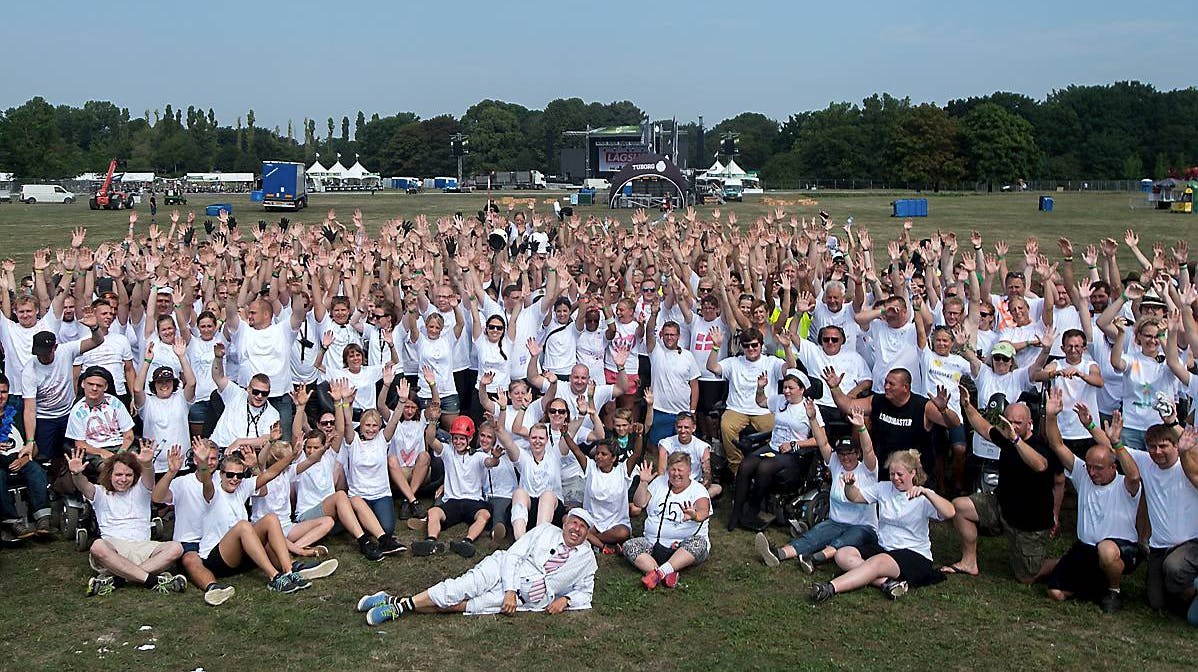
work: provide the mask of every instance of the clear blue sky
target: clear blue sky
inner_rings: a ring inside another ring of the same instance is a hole
[[[1185,3],[1147,7],[1136,2],[991,2],[748,2],[599,0],[594,2],[523,0],[455,1],[206,0],[194,3],[130,1],[53,3],[20,1],[4,6],[5,85],[0,88],[0,108],[6,109],[39,94],[53,103],[79,105],[90,99],[110,100],[135,115],[165,106],[214,108],[223,125],[252,108],[263,128],[294,121],[299,136],[303,117],[313,117],[322,136],[326,117],[354,116],[412,111],[423,117],[444,113],[460,116],[471,103],[492,97],[538,109],[554,98],[576,96],[588,101],[632,100],[653,117],[689,121],[703,115],[708,126],[747,110],[784,120],[793,112],[822,108],[832,101],[858,101],[877,91],[937,103],[1003,89],[1040,98],[1071,83],[1100,84],[1135,78],[1165,90],[1193,85],[1191,20]]]

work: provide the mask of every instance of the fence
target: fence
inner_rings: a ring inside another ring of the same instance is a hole
[[[805,177],[779,184],[766,184],[768,190],[796,190],[902,191],[927,192],[941,191],[958,192],[972,192],[1031,191],[1037,192],[1080,191],[1127,192],[1140,191],[1140,180],[1098,180],[1084,179],[1036,180],[1026,181],[1023,189],[1014,183],[1010,184],[978,182],[943,183],[938,186],[930,186],[921,183],[879,179],[845,179]]]

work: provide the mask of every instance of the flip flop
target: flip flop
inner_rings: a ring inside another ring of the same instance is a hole
[[[961,567],[954,565],[940,567],[941,572],[946,575],[960,575],[973,577],[978,575],[969,572]]]

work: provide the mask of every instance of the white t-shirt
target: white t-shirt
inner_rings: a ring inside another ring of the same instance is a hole
[[[501,456],[497,465],[488,469],[484,489],[485,496],[489,498],[498,497],[510,499],[518,485],[519,478],[514,465],[511,461]]]
[[[24,389],[24,398],[29,399],[36,398],[36,415],[37,419],[60,418],[68,414],[75,401],[75,388],[73,378],[72,365],[80,350],[81,341],[59,343],[50,364],[43,364],[34,356],[22,370],[23,381],[19,388]]]
[[[346,379],[356,390],[353,402],[353,408],[364,410],[376,407],[376,385],[383,377],[383,366],[362,366],[356,374],[347,368],[326,371],[325,377],[326,381],[334,380],[328,376]]]
[[[1034,362],[1041,352],[1040,348],[1033,344],[1043,335],[1043,327],[1036,321],[1023,326],[1010,325],[999,332],[999,340],[1015,343],[1020,342],[1027,342],[1028,346],[1016,352],[1015,361],[1019,368],[1027,368]]]
[[[380,432],[375,438],[368,441],[355,433],[353,442],[342,447],[342,451],[347,451],[347,462],[346,477],[349,496],[372,500],[392,495],[387,465],[388,445]]]
[[[573,365],[579,361],[577,352],[578,332],[572,318],[570,323],[563,325],[553,320],[549,325],[542,340],[544,348],[542,366],[544,370],[551,371],[560,376],[568,376]]]
[[[971,371],[970,363],[959,355],[951,354],[942,357],[929,348],[925,348],[921,353],[921,362],[924,380],[924,389],[927,395],[935,395],[938,386],[944,387],[949,397],[949,407],[961,418],[959,382],[961,378],[969,376]]]
[[[621,347],[628,349],[630,353],[624,367],[625,374],[636,375],[639,365],[638,360],[634,353],[641,339],[637,335],[637,330],[641,325],[634,320],[627,323],[622,323],[617,320],[613,320],[615,325],[615,335],[608,344],[604,359],[604,369],[610,371],[617,371],[614,361],[614,352]]]
[[[594,380],[604,380],[603,358],[608,346],[604,330],[601,325],[596,331],[576,330],[576,342],[578,362],[587,366],[590,377]]]
[[[414,467],[421,453],[425,453],[425,443],[424,439],[425,423],[419,419],[410,421],[400,421],[397,425],[389,445],[389,455],[395,457],[401,467],[408,468]],[[395,411],[400,412],[402,408]]]
[[[258,408],[251,408],[249,404],[249,395],[244,389],[230,381],[221,393],[225,408],[214,429],[211,439],[220,447],[227,447],[239,438],[246,439],[257,438],[269,435],[272,425],[281,419],[278,412],[268,401]]]
[[[1111,350],[1111,345],[1099,329],[1095,326],[1092,332],[1096,337],[1088,344],[1088,351],[1093,360],[1098,363],[1105,385],[1097,390],[1098,412],[1102,414],[1109,415],[1121,407],[1123,396],[1123,373],[1115,370],[1110,360]]]
[[[786,443],[803,441],[812,437],[812,431],[810,423],[804,404],[788,404],[783,394],[777,394],[769,397],[766,404],[775,418],[775,425],[770,438],[770,447],[775,450],[779,450]],[[821,415],[817,412],[815,418],[821,428],[824,423]]]
[[[1159,393],[1175,404],[1177,397],[1177,379],[1164,361],[1158,361],[1139,352],[1124,353],[1123,427],[1142,431],[1153,425],[1160,423],[1160,414],[1152,407]]]
[[[763,355],[754,361],[750,361],[743,356],[731,357],[720,360],[723,378],[729,382],[727,409],[746,415],[753,416],[767,415],[769,410],[758,406],[756,402],[757,379],[764,372],[768,378],[766,391],[776,389],[783,360],[771,355]]]
[[[5,359],[5,369],[10,382],[11,393],[21,396],[22,370],[35,357],[32,353],[32,343],[34,335],[41,331],[55,332],[53,325],[44,316],[30,328],[22,327],[18,321],[10,320],[7,315],[0,314],[0,343],[4,345]]]
[[[241,370],[243,380],[239,380],[239,384],[248,384],[249,378],[256,374],[266,374],[270,380],[270,396],[274,397],[289,393],[293,390],[290,363],[290,347],[296,337],[289,321],[276,322],[263,329],[256,329],[243,321],[239,321],[238,330],[233,334],[242,363]],[[326,354],[326,362],[330,356]]]
[[[188,405],[182,390],[178,390],[164,400],[153,394],[146,394],[145,403],[140,412],[143,422],[143,437],[153,441],[155,446],[154,459],[154,469],[156,473],[166,472],[168,465],[169,448],[176,445],[182,449],[185,459],[190,450],[190,437],[188,419]]]
[[[173,478],[169,486],[175,513],[175,517],[172,537],[173,541],[198,543],[203,536],[205,515],[209,504],[203,497],[203,485],[194,474]],[[219,477],[214,474],[214,479]]]
[[[847,345],[842,343],[839,353],[829,356],[822,347],[805,340],[800,339],[795,342],[797,348],[797,359],[802,362],[811,380],[820,379],[825,368],[831,367],[844,376],[840,388],[846,392],[856,387],[862,381],[872,381],[871,371],[864,359]],[[816,402],[822,406],[835,408],[835,403],[830,386],[824,384],[822,396]]]
[[[690,381],[700,379],[700,372],[692,354],[685,350],[669,350],[658,341],[650,354],[652,373],[652,384],[654,400],[653,407],[655,411],[673,414],[691,411]]]
[[[1139,468],[1152,529],[1149,544],[1152,549],[1168,548],[1198,538],[1198,490],[1186,477],[1180,459],[1167,469],[1160,469],[1145,451],[1130,450],[1129,453]]]
[[[594,517],[597,531],[601,532],[609,530],[618,525],[623,525],[631,529],[628,493],[633,477],[623,465],[616,465],[607,473],[602,472],[593,460],[588,460],[584,473],[583,508]]]
[[[134,358],[130,341],[126,336],[116,331],[118,325],[114,322],[110,331],[100,345],[87,352],[77,356],[74,364],[80,367],[81,372],[91,366],[101,366],[112,375],[116,389],[112,392],[119,396],[127,393],[127,383],[125,375],[125,362],[131,362]]]
[[[139,477],[127,491],[121,493],[108,491],[98,484],[94,489],[93,498],[90,500],[94,510],[102,538],[119,539],[129,541],[150,541],[151,489],[146,487]]]
[[[1074,456],[1073,465],[1066,465],[1065,470],[1078,495],[1077,538],[1083,543],[1095,546],[1105,539],[1118,539],[1129,542],[1136,542],[1138,538],[1136,523],[1140,494],[1130,495],[1125,486],[1124,474],[1117,474],[1112,482],[1101,486],[1094,483],[1088,474],[1084,460]]]
[[[105,394],[103,401],[95,408],[89,407],[85,399],[81,399],[71,408],[66,431],[66,438],[85,441],[93,447],[102,448],[111,448],[121,446],[123,442],[123,433],[132,429],[134,425],[132,418],[123,404],[111,394]]]
[[[710,337],[710,329],[714,326],[718,326],[722,333],[726,334],[730,331],[722,317],[718,317],[713,321],[707,321],[695,312],[690,328],[691,336],[689,342],[689,349],[700,372],[700,381],[718,381],[722,379],[707,369],[709,354],[715,345],[724,347],[724,343],[715,344]]]
[[[681,493],[673,493],[669,487],[666,475],[660,475],[646,486],[650,497],[646,512],[644,527],[644,535],[647,539],[668,547],[697,535],[708,542],[708,528],[707,521],[697,522],[685,517],[684,509],[693,507],[699,500],[710,499],[706,488],[701,484],[693,480]]]
[[[452,332],[447,332],[443,330],[440,336],[433,341],[423,334],[420,335],[416,347],[418,363],[418,370],[422,371],[424,366],[431,366],[435,374],[435,380],[440,396],[449,396],[457,394],[453,374],[453,340]],[[431,399],[432,395],[431,390],[423,375],[418,375],[418,397],[425,399]]]
[[[295,477],[294,470],[294,464],[271,481],[264,487],[256,491],[251,499],[250,522],[256,522],[269,514],[275,514],[285,535],[288,534],[293,524],[293,516],[291,498],[292,484]]]
[[[322,342],[325,333],[333,333],[333,341],[324,355],[323,363],[329,376],[337,377],[334,373],[344,368],[343,359],[344,348],[351,343],[361,344],[361,334],[348,323],[344,324],[339,324],[333,321],[331,314],[326,313],[324,320],[318,322],[319,334],[316,340],[318,344]]]
[[[1085,439],[1090,438],[1090,433],[1082,424],[1073,409],[1077,403],[1084,403],[1093,415],[1098,412],[1098,388],[1092,386],[1079,376],[1071,378],[1060,376],[1052,379],[1052,388],[1063,390],[1063,411],[1057,417],[1058,427],[1063,438],[1068,440]],[[1055,361],[1055,370],[1060,371],[1074,370],[1087,375],[1091,372],[1091,368],[1097,364],[1084,355],[1077,366],[1069,364],[1063,359]]]
[[[878,516],[876,507],[870,504],[856,503],[847,499],[844,492],[844,483],[841,477],[845,471],[837,456],[834,452],[825,463],[829,468],[832,478],[829,499],[830,504],[829,519],[839,523],[853,525],[865,525],[877,530],[878,526]],[[859,461],[853,472],[859,487],[874,487],[879,479],[877,469],[870,471],[864,463]]]
[[[326,498],[334,493],[334,480],[338,458],[338,454],[330,448],[323,453],[320,460],[299,474],[296,479],[296,499],[295,512],[302,514],[323,503]],[[303,455],[301,462],[306,461],[307,457]]]
[[[860,491],[868,503],[878,503],[878,533],[880,545],[886,550],[910,549],[931,560],[932,556],[928,525],[928,520],[943,520],[939,513],[928,499],[922,496],[914,499],[908,499],[908,493],[897,490],[891,482],[880,482],[872,487],[859,487]]]
[[[493,343],[487,339],[486,334],[482,334],[475,342],[475,350],[477,354],[478,368],[479,373],[494,372],[494,379],[485,389],[490,393],[496,393],[500,390],[506,390],[510,385],[511,378],[510,374],[509,361],[512,355],[513,345],[502,338],[499,343]]]
[[[556,443],[551,441],[547,444],[542,459],[538,462],[534,457],[531,450],[521,450],[515,465],[519,475],[519,484],[533,499],[547,492],[551,492],[562,500],[562,488],[561,483],[563,458]]]
[[[910,321],[898,328],[892,328],[879,318],[871,322],[868,333],[874,356],[872,369],[873,391],[877,393],[884,393],[884,380],[890,371],[901,368],[905,369],[912,374],[912,393],[924,395],[922,378],[919,374],[920,361],[916,330],[914,322]]]
[[[315,367],[315,363],[320,351],[320,328],[314,317],[313,313],[309,311],[295,333],[295,339],[291,344],[289,363],[291,370],[293,385],[310,384],[320,379],[320,373]],[[279,317],[281,321],[285,320],[290,322],[292,311],[290,306],[284,308]]]
[[[682,452],[691,456],[691,478],[695,481],[702,481],[702,458],[711,448],[710,444],[693,435],[690,443],[682,444],[677,435],[664,438],[658,444],[659,450],[664,450],[667,457],[675,453]]]
[[[482,452],[458,454],[451,444],[442,443],[442,449],[439,456],[444,466],[444,500],[464,499],[469,500],[483,500],[483,483],[484,483],[487,469],[485,465],[488,455]]]
[[[254,493],[257,477],[242,478],[235,490],[231,493],[224,490],[217,481],[214,485],[215,492],[204,520],[204,533],[200,542],[199,555],[203,558],[208,558],[210,553],[220,542],[226,533],[241,521],[248,521],[247,502]],[[220,478],[214,474],[214,479]]]
[[[211,372],[212,363],[215,358],[214,347],[217,343],[223,343],[224,339],[218,333],[211,341],[204,341],[197,335],[193,335],[187,347],[186,356],[196,379],[195,401],[208,401],[217,388]]]

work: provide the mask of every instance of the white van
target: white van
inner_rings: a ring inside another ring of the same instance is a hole
[[[22,185],[19,200],[27,204],[42,203],[74,203],[76,195],[57,185],[33,185]]]
[[[610,190],[611,186],[610,182],[608,180],[601,178],[588,178],[584,180],[582,187],[585,188],[594,189],[598,191],[606,191]]]

